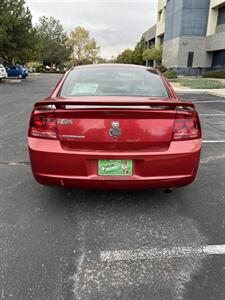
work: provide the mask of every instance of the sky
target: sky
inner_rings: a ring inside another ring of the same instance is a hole
[[[111,58],[111,56],[116,56],[123,50],[127,48],[134,48],[135,44],[140,40],[142,34],[148,29],[156,23],[156,14],[157,0],[68,0],[64,1],[60,0],[27,0],[26,3],[32,12],[34,24],[38,22],[39,17],[44,16],[52,16],[60,20],[66,31],[71,31],[77,26],[82,26],[89,30],[92,37],[94,37],[101,48],[101,56],[105,58]]]

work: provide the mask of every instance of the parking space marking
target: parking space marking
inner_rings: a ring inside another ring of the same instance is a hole
[[[0,161],[0,165],[16,166],[26,166],[30,165],[30,162],[26,161],[21,161],[15,162],[17,161],[10,161],[12,162],[8,161]]]
[[[224,114],[199,114],[199,116],[225,116],[225,112]]]
[[[221,143],[225,143],[225,140],[203,140],[203,144],[211,144],[216,143],[214,144]]]
[[[193,101],[193,103],[198,104],[214,103],[225,103],[225,99],[223,100],[209,100],[197,101]]]
[[[208,246],[192,247],[183,247],[165,248],[159,249],[161,248],[143,249],[130,250],[100,251],[100,260],[104,262],[130,261],[146,260],[165,259],[177,258],[188,257],[197,257],[209,255],[225,255],[225,245],[206,245]]]
[[[208,163],[222,159],[224,159],[225,157],[225,152],[224,154],[216,156],[211,156],[202,160],[201,159],[201,164],[208,164]]]

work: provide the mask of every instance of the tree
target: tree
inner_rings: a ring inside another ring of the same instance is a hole
[[[145,41],[143,37],[142,37],[140,41],[137,43],[133,52],[133,56],[132,58],[133,64],[142,65],[144,64],[143,55],[143,54],[145,47]]]
[[[25,0],[1,0],[0,3],[0,56],[10,63],[14,63],[16,61],[25,63],[27,61],[34,58],[37,54],[37,37],[36,32],[32,25],[32,16],[30,12],[29,8],[25,7]]]
[[[151,61],[149,60],[160,62],[162,61],[162,47],[160,46],[159,46],[149,49],[144,50],[143,55],[143,59],[147,61],[147,60]]]
[[[71,48],[67,44],[67,35],[64,29],[59,20],[58,20],[53,17],[48,18],[44,16],[39,19],[39,23],[36,27],[37,32],[39,37],[40,47],[40,60],[47,64],[49,64],[52,68],[53,64],[57,65],[62,64],[69,59],[71,52]]]
[[[90,37],[90,32],[84,28],[79,26],[69,33],[68,44],[73,50],[71,57],[71,59],[74,65],[79,65],[95,63],[97,61],[100,48],[95,40],[95,39]]]
[[[117,59],[117,63],[132,64],[133,62],[133,50],[129,49],[125,49],[122,53],[118,55]]]
[[[117,63],[117,57],[113,55],[111,57],[107,62],[112,64]]]
[[[96,58],[96,63],[99,64],[104,64],[108,63],[108,60],[104,58],[99,56],[99,57]]]

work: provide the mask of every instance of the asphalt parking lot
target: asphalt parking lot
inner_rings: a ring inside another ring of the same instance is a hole
[[[193,99],[199,111],[202,123],[204,139],[200,170],[197,179],[194,184],[188,187],[176,190],[171,194],[166,194],[161,190],[129,191],[103,191],[79,190],[43,187],[33,180],[28,162],[26,146],[26,133],[30,112],[35,101],[48,95],[58,80],[58,75],[32,76],[20,83],[0,83],[0,265],[0,299],[31,300],[112,300],[116,299],[137,300],[225,300],[225,294],[225,99],[207,95],[181,95],[185,100]]]

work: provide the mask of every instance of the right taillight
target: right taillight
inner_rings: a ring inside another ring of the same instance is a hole
[[[33,113],[31,117],[29,132],[29,136],[32,137],[40,138],[53,139],[57,139],[58,137],[57,120],[54,114],[52,113],[41,114],[37,114]]]
[[[173,134],[173,140],[179,141],[180,140],[185,140],[196,139],[201,138],[201,128],[199,119],[197,113],[194,111],[190,112],[184,113],[179,112],[177,113],[176,118],[174,123]]]

